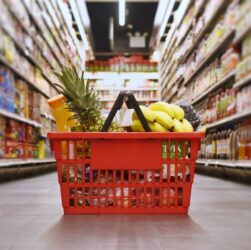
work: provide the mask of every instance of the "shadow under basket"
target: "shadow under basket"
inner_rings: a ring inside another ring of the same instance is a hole
[[[48,134],[52,144],[57,164],[58,178],[61,190],[62,205],[65,214],[90,214],[121,213],[142,213],[146,214],[159,213],[174,213],[186,214],[190,205],[191,189],[194,177],[195,167],[195,162],[200,145],[200,140],[205,134],[199,132],[187,133],[168,133],[135,132],[129,133],[125,132],[121,133],[104,132],[86,133],[82,132],[72,133],[65,133],[53,132]]]

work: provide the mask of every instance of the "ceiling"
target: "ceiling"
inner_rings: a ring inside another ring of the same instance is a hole
[[[126,55],[141,54],[148,58],[150,52],[149,43],[153,28],[153,24],[158,2],[153,0],[140,0],[136,1],[128,0],[126,2],[126,22],[125,26],[118,26],[118,1],[112,0],[103,1],[99,0],[88,0],[86,3],[91,23],[91,27],[94,43],[94,54],[96,59],[108,59],[113,56],[122,55]],[[111,30],[114,30],[113,35],[114,39],[112,39]],[[113,29],[111,23],[114,22]]]

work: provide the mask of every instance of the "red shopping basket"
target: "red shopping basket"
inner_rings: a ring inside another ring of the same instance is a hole
[[[205,134],[197,132],[191,133],[179,133],[169,132],[163,133],[139,132],[97,132],[93,133],[89,132],[63,133],[54,132],[47,135],[51,139],[57,164],[58,178],[61,190],[62,203],[65,214],[87,214],[110,213],[187,213],[190,204],[191,190],[194,177],[195,162],[200,144],[200,140]],[[139,113],[138,116],[143,115]]]

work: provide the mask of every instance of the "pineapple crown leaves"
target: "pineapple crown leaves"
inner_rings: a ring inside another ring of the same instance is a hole
[[[60,93],[65,96],[67,105],[69,110],[73,113],[72,119],[76,119],[82,127],[84,131],[90,131],[93,126],[97,123],[101,116],[101,104],[99,100],[98,96],[94,90],[90,87],[89,82],[84,79],[84,72],[82,72],[80,78],[75,67],[73,66],[69,67],[63,66],[60,72],[53,72],[56,76],[61,84],[56,84],[59,89]]]

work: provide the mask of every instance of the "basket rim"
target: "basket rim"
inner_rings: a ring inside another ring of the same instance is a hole
[[[49,139],[69,139],[67,140],[76,139],[84,139],[88,138],[93,139],[185,139],[183,140],[192,139],[200,139],[204,137],[206,133],[202,132],[50,132],[46,134]]]

